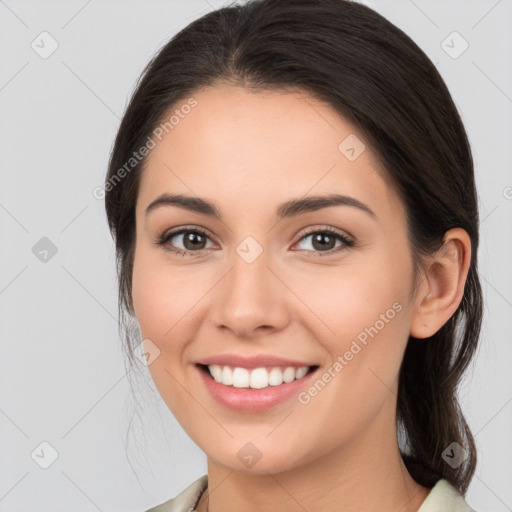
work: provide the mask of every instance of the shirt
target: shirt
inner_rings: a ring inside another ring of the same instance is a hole
[[[477,512],[468,506],[462,494],[445,479],[440,479],[435,484],[420,507],[417,512]],[[152,508],[145,512],[193,512],[198,503],[201,496],[207,488],[208,480],[207,475],[204,475],[193,482],[180,493],[172,499],[162,504]]]

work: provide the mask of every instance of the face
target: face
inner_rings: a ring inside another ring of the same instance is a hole
[[[412,293],[413,278],[404,207],[378,171],[377,162],[363,136],[327,105],[303,94],[278,92],[252,93],[242,88],[227,86],[203,90],[193,96],[197,102],[151,151],[142,175],[136,209],[136,244],[132,288],[134,310],[148,351],[156,354],[149,368],[159,393],[186,432],[210,458],[231,469],[257,473],[276,472],[311,462],[325,454],[347,450],[365,433],[372,432],[373,442],[380,443],[379,436],[390,436],[380,428],[394,418],[398,374],[413,315]],[[318,367],[314,373],[280,386],[295,387],[287,394],[272,385],[267,389],[281,399],[262,407],[264,390],[229,388],[240,393],[239,408],[227,406],[214,397],[197,363],[211,357],[229,355],[251,356],[270,355]],[[212,203],[220,217],[169,202],[146,210],[162,194],[187,196]],[[323,207],[278,209],[283,203],[334,194],[358,200]],[[242,459],[252,450],[260,460],[252,467]],[[158,239],[187,228],[158,245]]]

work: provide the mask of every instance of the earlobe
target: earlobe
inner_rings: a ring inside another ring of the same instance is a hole
[[[428,266],[425,277],[421,285],[417,298],[411,322],[410,335],[420,339],[429,337],[436,333],[450,318],[456,311],[462,299],[466,280],[471,260],[471,241],[466,231],[460,228],[454,228],[445,233],[443,246],[436,252]]]

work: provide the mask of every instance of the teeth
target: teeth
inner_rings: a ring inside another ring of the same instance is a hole
[[[263,367],[258,368],[251,370],[239,367],[232,368],[228,366],[212,365],[208,365],[209,372],[216,381],[225,385],[240,388],[246,388],[261,389],[270,386],[276,386],[282,384],[283,382],[287,383],[305,376],[308,371],[309,367],[303,367],[297,368],[291,367],[287,367],[283,370],[279,367],[272,368],[270,371]]]

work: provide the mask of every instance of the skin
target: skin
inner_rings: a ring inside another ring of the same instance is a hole
[[[364,137],[328,105],[299,92],[250,92],[244,88],[224,85],[193,94],[198,103],[150,152],[141,180],[136,209],[136,242],[132,293],[133,305],[143,338],[151,340],[161,351],[149,368],[160,395],[189,436],[207,454],[209,486],[197,506],[199,512],[241,511],[351,511],[416,512],[430,491],[413,480],[400,458],[395,419],[399,369],[409,335],[423,339],[435,333],[453,314],[461,301],[472,250],[467,232],[458,228],[447,231],[443,248],[425,262],[425,271],[418,287],[414,288],[411,253],[406,232],[406,211],[387,180],[383,179],[369,145],[355,161],[349,161],[337,146],[351,133],[364,142]],[[204,357],[222,353],[259,354],[268,353],[321,365],[320,374],[326,371],[365,327],[371,326],[397,302],[403,307],[307,405],[293,398],[263,413],[245,413],[229,410],[218,404],[198,377],[194,363]],[[352,206],[336,206],[277,221],[274,211],[281,202],[311,195],[335,193],[351,195],[372,208],[376,218]],[[145,208],[163,192],[198,196],[214,203],[223,215],[221,220],[173,206],[159,207],[146,216]],[[180,234],[166,243],[182,250],[189,248],[190,258],[176,255],[153,242],[163,233],[185,226],[204,229],[209,235],[204,249],[192,249]],[[328,245],[325,257],[306,232],[328,226],[356,240],[356,246]],[[250,235],[264,248],[262,254],[250,265],[236,253],[237,246]],[[248,468],[236,455],[250,441],[261,453],[260,461]]]

